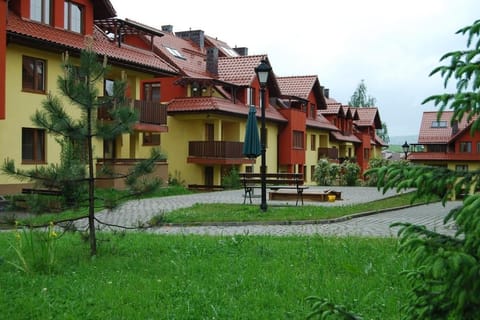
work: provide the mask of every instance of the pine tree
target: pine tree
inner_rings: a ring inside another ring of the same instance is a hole
[[[365,174],[378,178],[378,187],[384,190],[392,189],[403,190],[415,187],[417,196],[430,198],[440,196],[443,203],[453,198],[458,198],[459,194],[466,193],[461,205],[450,212],[443,223],[453,222],[458,232],[453,236],[443,235],[422,226],[398,222],[401,248],[412,257],[414,268],[407,273],[407,279],[412,287],[405,310],[405,319],[480,319],[480,210],[480,170],[461,172],[442,167],[413,165],[406,162],[397,162],[381,168],[372,169]],[[480,19],[470,26],[460,29],[457,33],[468,36],[467,49],[447,53],[440,60],[448,63],[433,70],[431,75],[440,74],[444,79],[445,90],[450,79],[456,81],[456,91],[428,97],[423,103],[431,101],[439,108],[438,115],[448,108],[453,110],[452,123],[466,118],[470,123],[470,133],[472,137],[480,128]]]
[[[91,256],[97,254],[97,243],[95,229],[95,184],[96,178],[94,170],[94,150],[93,145],[95,140],[113,140],[121,134],[131,132],[133,124],[137,121],[138,116],[134,110],[128,106],[128,102],[125,96],[126,80],[123,72],[123,79],[113,83],[113,96],[103,96],[99,95],[99,89],[109,69],[106,56],[102,63],[97,55],[90,47],[80,52],[79,66],[73,64],[67,52],[62,57],[64,74],[58,77],[57,83],[60,90],[71,104],[65,107],[61,98],[49,94],[42,104],[42,108],[31,117],[32,121],[37,127],[44,128],[50,134],[55,135],[62,148],[61,163],[28,170],[17,169],[13,161],[7,159],[2,168],[3,172],[21,179],[33,181],[44,186],[57,188],[62,190],[67,203],[76,197],[76,205],[83,205],[88,207],[88,230]],[[103,174],[113,179],[125,179],[127,185],[130,189],[132,195],[150,191],[156,188],[161,182],[157,179],[146,179],[142,177],[153,171],[155,162],[161,158],[159,151],[153,151],[150,158],[140,162],[127,174],[117,174],[104,169]],[[97,113],[100,108],[109,114],[109,121],[101,121],[97,119]],[[77,119],[71,116],[73,107],[79,108],[81,116]],[[109,208],[113,205],[108,203]]]
[[[357,88],[354,92],[349,102],[349,106],[358,107],[371,107],[375,106],[376,102],[375,98],[368,95],[367,92],[367,88],[363,79],[362,79]]]

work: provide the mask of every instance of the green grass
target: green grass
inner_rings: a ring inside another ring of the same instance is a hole
[[[9,244],[16,242],[14,232],[0,233],[0,309],[4,319],[304,319],[311,310],[305,299],[312,295],[326,298],[370,319],[400,319],[400,305],[406,299],[407,285],[399,273],[408,267],[407,258],[396,253],[396,239],[306,237],[233,236],[229,237],[185,236],[163,236],[139,233],[115,234],[99,233],[99,255],[94,260],[88,257],[88,245],[76,234],[68,234],[56,240],[56,263],[53,273],[24,274],[6,262],[15,261],[16,256]]]
[[[413,193],[408,193],[366,203],[348,205],[328,206],[312,206],[308,205],[295,207],[290,206],[286,207],[274,206],[270,206],[267,212],[262,212],[257,205],[231,204],[197,204],[191,207],[178,209],[153,218],[151,223],[155,225],[159,225],[172,223],[177,224],[190,224],[224,222],[256,222],[277,221],[284,222],[304,220],[317,220],[337,218],[360,213],[376,211],[404,206],[412,204]],[[424,200],[417,200],[413,203],[424,203]]]

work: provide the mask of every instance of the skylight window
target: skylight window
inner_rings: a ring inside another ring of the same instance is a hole
[[[169,47],[165,47],[169,53],[178,58],[182,59],[186,59],[177,49]]]
[[[434,128],[446,128],[447,126],[447,121],[443,120],[444,121],[432,121],[431,127]]]
[[[230,48],[224,47],[221,48],[231,57],[236,57],[240,55],[234,50]]]

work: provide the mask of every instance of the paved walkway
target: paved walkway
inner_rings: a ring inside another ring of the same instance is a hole
[[[393,229],[389,226],[395,222],[408,222],[427,226],[429,229],[452,235],[455,231],[451,225],[443,226],[443,219],[450,209],[459,205],[459,202],[449,202],[444,208],[440,203],[418,206],[350,219],[345,221],[325,224],[326,223],[285,225],[252,225],[232,226],[160,227],[148,229],[152,232],[160,234],[197,234],[220,235],[248,234],[253,235],[289,235],[298,234],[309,235],[316,234],[340,236],[356,235],[363,236],[396,236],[398,229]],[[143,225],[155,216],[179,208],[189,207],[197,203],[243,203],[243,190],[234,190],[155,198],[151,199],[133,200],[126,203],[113,211],[102,211],[96,215],[99,220],[114,225],[132,227]],[[335,187],[331,189],[342,192],[342,200],[333,202],[305,202],[305,205],[326,206],[339,206],[371,201],[395,195],[394,190],[383,194],[375,188],[363,187]],[[268,206],[279,205],[287,205],[294,206],[296,202],[268,201]],[[81,228],[86,227],[86,220],[81,220],[76,225]],[[324,190],[328,187],[310,187],[309,192],[318,189]],[[260,205],[260,199],[254,197],[254,203]]]

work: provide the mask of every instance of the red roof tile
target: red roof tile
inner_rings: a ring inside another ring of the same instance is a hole
[[[165,33],[164,37],[156,37],[154,40],[154,44],[160,52],[161,56],[175,66],[188,77],[203,79],[212,79],[212,77],[206,70],[206,52],[193,42],[176,36],[171,33]],[[167,48],[176,49],[183,57],[174,56]]]
[[[319,114],[317,114],[317,119],[313,119],[307,118],[306,123],[307,127],[311,127],[315,128],[322,129],[337,131],[339,130],[336,126],[326,119],[323,115]]]
[[[235,115],[248,116],[249,107],[243,104],[236,104],[228,100],[216,97],[197,97],[195,98],[178,98],[171,101],[168,105],[168,113],[187,112],[198,112],[213,111],[232,114]],[[265,111],[266,119],[279,122],[288,122],[273,106],[268,106]],[[261,116],[260,110],[257,110],[257,117]]]
[[[353,134],[345,135],[339,132],[333,131],[330,132],[330,133],[332,137],[336,140],[340,141],[357,143],[361,143],[361,140]]]
[[[9,17],[7,27],[7,31],[11,34],[39,40],[47,42],[65,49],[75,49],[79,50],[84,48],[89,37],[64,30],[52,27],[20,18],[12,12],[9,12]],[[114,42],[110,41],[106,35],[95,27],[93,37],[93,50],[101,55],[105,55],[116,60],[158,71],[163,71],[173,73],[177,71],[151,51],[144,50],[126,45],[119,47]]]
[[[291,76],[289,77],[277,77],[277,81],[279,85],[282,95],[292,96],[307,100],[308,100],[309,96],[313,89],[314,85],[317,80],[317,76]]]
[[[345,114],[343,107],[340,103],[336,102],[329,102],[330,99],[328,99],[327,102],[327,109],[318,111],[323,115],[336,115],[344,118]]]
[[[254,70],[260,63],[262,59],[267,59],[267,55],[253,55],[251,56],[227,57],[219,58],[218,73],[219,79],[224,81],[230,83],[240,86],[250,86],[256,75]]]

